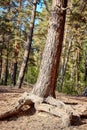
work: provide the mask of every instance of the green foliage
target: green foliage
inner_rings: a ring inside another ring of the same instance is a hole
[[[70,94],[77,94],[81,93],[84,89],[86,85],[85,84],[84,78],[85,68],[85,53],[87,50],[87,44],[86,46],[87,40],[87,28],[86,24],[87,20],[87,6],[84,5],[87,4],[82,1],[76,0],[73,1],[71,0],[71,3],[69,3],[70,8],[70,12],[68,12],[67,16],[66,23],[68,30],[66,33],[66,40],[65,38],[66,43],[63,50],[62,55],[63,60],[67,59],[66,58],[66,53],[68,48],[68,44],[70,40],[70,39],[73,35],[72,44],[72,46],[70,50],[69,57],[67,65],[65,74],[64,75],[63,84],[64,85],[60,86],[60,70],[59,72],[59,76],[57,84],[57,88],[59,91],[62,86],[62,92],[64,92]],[[60,64],[61,66],[61,63]]]
[[[36,66],[29,65],[27,69],[24,81],[28,82],[29,83],[34,84],[36,82],[39,70]]]

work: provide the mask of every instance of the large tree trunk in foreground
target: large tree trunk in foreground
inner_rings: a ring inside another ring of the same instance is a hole
[[[65,9],[67,6],[67,0],[61,0],[63,1],[57,0],[53,0],[52,5],[52,10],[51,14],[50,21],[49,20],[50,27],[48,31],[48,35],[44,51],[42,59],[42,63],[41,64],[39,76],[37,80],[37,82],[33,90],[33,93],[37,95],[42,97],[46,97],[50,95],[54,97],[55,97],[55,87],[57,78],[57,74],[59,65],[61,52],[62,48],[62,45],[64,33],[64,29],[66,13],[66,9]]]
[[[37,0],[34,0],[33,2],[33,6],[31,19],[30,28],[27,39],[26,48],[25,49],[23,61],[21,67],[18,79],[17,83],[17,87],[20,88],[21,88],[22,83],[24,78],[24,75],[26,70],[29,57],[31,46],[33,34],[34,26],[35,17],[36,13],[36,8]]]

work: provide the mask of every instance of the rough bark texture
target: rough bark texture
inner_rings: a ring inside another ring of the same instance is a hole
[[[34,25],[35,18],[36,12],[36,6],[37,0],[34,0],[33,3],[33,7],[31,19],[30,30],[28,34],[27,41],[25,49],[23,61],[21,67],[18,79],[17,83],[17,87],[20,88],[21,88],[22,83],[24,78],[24,76],[26,69],[29,57],[31,46],[33,33]]]
[[[50,27],[48,31],[48,35],[44,51],[42,59],[42,63],[41,64],[39,76],[37,80],[37,82],[33,90],[33,93],[37,95],[42,97],[46,97],[50,95],[55,97],[55,87],[57,78],[57,74],[59,65],[61,52],[63,39],[64,31],[65,19],[66,15],[66,11],[67,10],[63,9],[67,7],[67,0],[53,0],[52,5],[52,10],[51,14],[50,21],[49,20]]]

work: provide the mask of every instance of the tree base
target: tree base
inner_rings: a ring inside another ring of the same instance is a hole
[[[62,120],[63,126],[67,127],[71,125],[75,125],[76,122],[81,123],[81,118],[80,118],[82,115],[87,116],[87,114],[83,112],[87,111],[87,105],[83,107],[83,111],[80,111],[81,107],[82,106],[78,107],[72,107],[71,105],[67,105],[62,102],[62,101],[55,99],[54,98],[49,96],[50,97],[45,98],[45,99],[31,93],[27,93],[25,92],[22,97],[18,99],[17,103],[13,109],[8,111],[4,113],[1,113],[0,116],[0,120],[1,120],[11,117],[15,115],[17,115],[23,111],[27,110],[26,109],[26,108],[30,110],[29,108],[33,108],[32,107],[36,110],[34,111],[41,112],[41,111],[49,113],[53,115],[61,118]],[[26,106],[28,107],[25,107]]]

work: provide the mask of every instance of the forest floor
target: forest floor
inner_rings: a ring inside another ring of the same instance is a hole
[[[65,128],[62,126],[62,123],[61,118],[59,118],[55,116],[49,114],[45,112],[40,112],[38,113],[33,110],[29,111],[28,113],[28,111],[23,114],[18,116],[19,115],[10,118],[6,120],[0,121],[0,130],[87,130],[87,117],[82,119],[82,124],[76,125],[77,126],[72,126]],[[26,88],[18,89],[4,86],[0,86],[0,113],[1,113],[10,109],[14,106],[19,97],[26,91],[26,92],[30,92],[31,90],[31,88]],[[56,93],[57,97],[57,99],[58,99],[64,102],[74,104],[72,105],[81,104],[87,104],[87,97],[75,96],[68,96],[64,94],[60,93]]]

